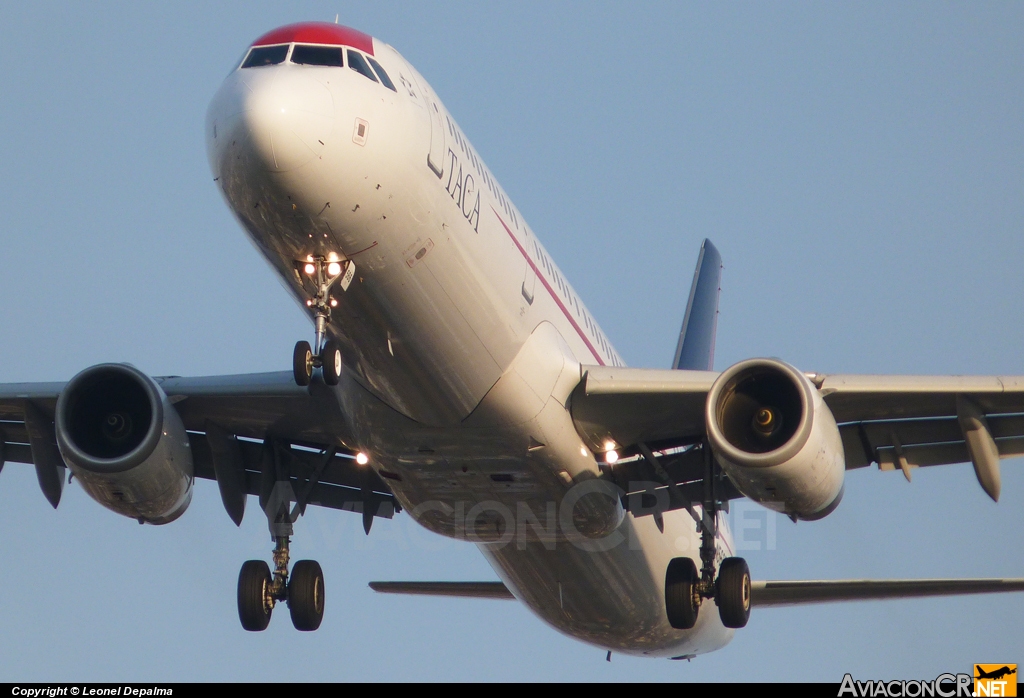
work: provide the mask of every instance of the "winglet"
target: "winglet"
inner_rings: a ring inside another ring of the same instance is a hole
[[[713,364],[722,264],[721,256],[710,240],[706,239],[702,244],[672,366],[673,369],[696,370],[712,370]]]

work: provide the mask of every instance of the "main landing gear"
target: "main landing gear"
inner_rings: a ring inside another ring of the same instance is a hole
[[[275,569],[272,575],[267,563],[262,560],[250,560],[245,562],[241,569],[238,582],[238,608],[240,621],[244,629],[250,631],[261,631],[267,629],[275,603],[279,601],[287,602],[294,627],[301,631],[313,631],[318,629],[322,621],[324,612],[324,577],[320,566],[315,560],[302,560],[295,563],[289,580],[288,564],[289,560],[289,536],[278,536],[273,556]]]
[[[748,623],[750,608],[751,586],[748,566],[743,558],[732,557],[722,560],[717,580],[709,584],[706,576],[698,575],[693,559],[684,557],[671,560],[666,575],[665,597],[667,614],[670,624],[677,629],[691,629],[696,623],[701,603],[704,598],[715,598],[722,624],[729,628],[742,628]]]
[[[315,560],[301,560],[295,563],[289,575],[290,539],[294,532],[293,524],[304,507],[306,493],[300,500],[296,497],[289,478],[288,461],[281,458],[280,445],[268,439],[263,477],[278,477],[272,488],[261,501],[275,546],[273,552],[274,571],[262,560],[249,560],[242,565],[238,580],[237,599],[239,617],[244,630],[261,631],[267,628],[275,605],[279,602],[287,602],[294,627],[301,631],[313,631],[318,629],[323,619],[325,603],[325,588],[323,571]],[[324,455],[328,462],[333,457],[336,449],[328,449]]]
[[[705,455],[704,498],[699,524],[702,536],[700,552],[702,567],[699,575],[694,560],[688,557],[675,558],[671,560],[666,571],[665,592],[666,610],[669,622],[675,629],[689,629],[695,626],[703,599],[714,598],[722,624],[729,628],[743,628],[748,622],[751,604],[751,583],[748,565],[743,558],[731,557],[723,559],[716,574],[716,545],[719,504],[714,492],[715,469],[709,445],[705,442],[703,446]]]
[[[322,256],[314,256],[302,265],[302,270],[310,279],[316,290],[314,296],[306,301],[307,306],[314,310],[315,318],[315,336],[314,347],[304,340],[296,343],[293,354],[293,372],[296,383],[300,386],[309,385],[314,368],[322,368],[324,383],[337,386],[342,368],[342,356],[339,345],[333,340],[326,339],[326,327],[330,320],[332,308],[337,306],[337,301],[329,295],[331,287],[344,276],[350,262],[329,261]]]

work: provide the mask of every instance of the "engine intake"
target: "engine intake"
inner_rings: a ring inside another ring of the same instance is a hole
[[[822,518],[835,509],[841,499],[845,472],[845,458],[839,431],[831,412],[810,380],[790,365],[774,359],[753,359],[735,364],[719,376],[708,395],[705,414],[709,441],[718,461],[740,492],[765,506],[805,520]]]
[[[172,521],[184,513],[191,499],[194,470],[188,437],[179,415],[157,383],[133,367],[123,364],[101,364],[84,370],[73,378],[61,393],[56,406],[55,427],[58,446],[64,459],[86,492],[95,500],[111,510],[146,523],[161,524]]]

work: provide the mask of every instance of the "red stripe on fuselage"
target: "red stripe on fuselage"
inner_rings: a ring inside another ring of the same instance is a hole
[[[533,270],[536,276],[542,283],[558,306],[577,332],[580,337],[592,353],[599,365],[606,365],[589,339],[570,313],[567,308],[516,237],[492,206],[493,212],[525,259],[527,263]]]

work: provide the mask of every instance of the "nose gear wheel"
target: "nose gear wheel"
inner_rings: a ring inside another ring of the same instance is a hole
[[[307,386],[311,381],[314,365],[312,348],[307,341],[300,341],[296,343],[293,354],[293,367],[294,379],[299,386]]]

